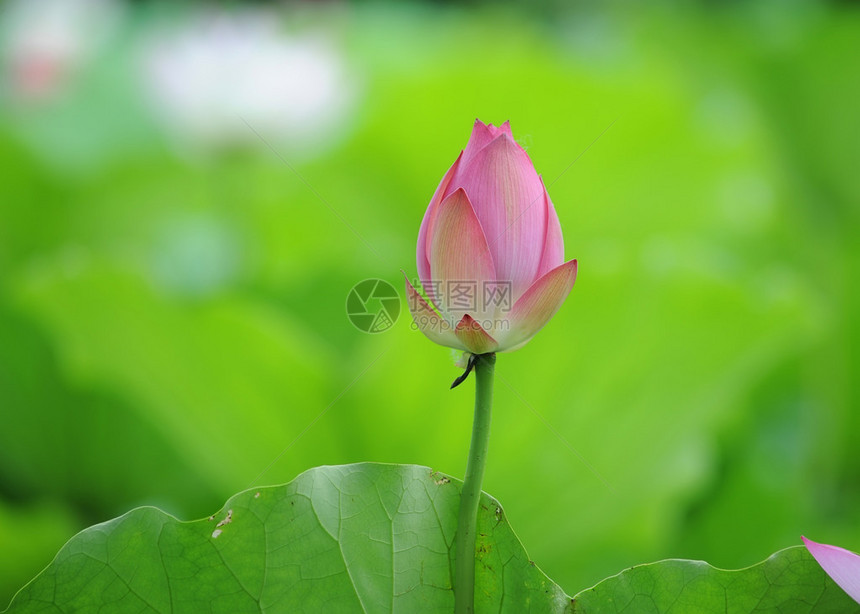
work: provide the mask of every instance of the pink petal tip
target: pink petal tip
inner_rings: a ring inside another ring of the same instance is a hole
[[[860,555],[840,547],[836,546],[818,543],[801,536],[806,548],[824,570],[851,598],[860,603]]]

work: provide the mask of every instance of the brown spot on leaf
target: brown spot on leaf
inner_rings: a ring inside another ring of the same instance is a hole
[[[451,482],[449,477],[444,475],[439,472],[431,470],[430,475],[436,485],[443,485]]]
[[[229,509],[225,517],[216,524],[216,530],[232,522],[233,510]]]

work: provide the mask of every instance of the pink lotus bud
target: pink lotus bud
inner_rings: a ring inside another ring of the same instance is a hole
[[[557,311],[573,287],[577,270],[577,260],[564,261],[562,233],[558,218],[542,181],[525,151],[514,141],[508,121],[498,127],[477,120],[467,146],[443,178],[426,211],[419,233],[417,249],[417,266],[423,289],[435,309],[406,281],[408,302],[416,326],[431,340],[442,345],[478,354],[513,350],[523,345],[541,329]]]
[[[817,543],[802,536],[802,540],[808,550],[828,575],[851,597],[860,604],[860,555],[839,547],[830,545]]]

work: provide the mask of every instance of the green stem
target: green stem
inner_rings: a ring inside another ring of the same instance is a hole
[[[466,473],[461,493],[456,542],[455,577],[454,587],[455,595],[455,614],[472,613],[474,608],[475,559],[476,545],[476,524],[489,438],[495,358],[495,353],[477,355],[474,366],[476,383],[474,422]]]

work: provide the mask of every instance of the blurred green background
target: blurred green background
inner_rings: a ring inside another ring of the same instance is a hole
[[[423,464],[462,477],[470,433],[473,385],[447,390],[458,371],[450,354],[413,331],[406,311],[391,330],[373,336],[356,331],[345,315],[346,294],[358,281],[379,276],[402,290],[401,268],[415,277],[414,246],[423,212],[439,180],[466,142],[475,117],[498,124],[507,119],[548,185],[565,233],[566,256],[580,259],[577,286],[556,318],[523,350],[500,356],[493,430],[485,489],[500,499],[531,558],[570,594],[633,564],[671,557],[705,559],[722,568],[747,566],[806,536],[860,550],[860,418],[857,380],[860,369],[860,171],[860,10],[847,3],[769,2],[751,3],[468,5],[329,4],[197,6],[97,1],[17,0],[0,7],[2,74],[0,131],[0,607],[78,530],[148,503],[188,520],[212,514],[230,494],[254,485],[286,482],[310,466],[368,461]]]

